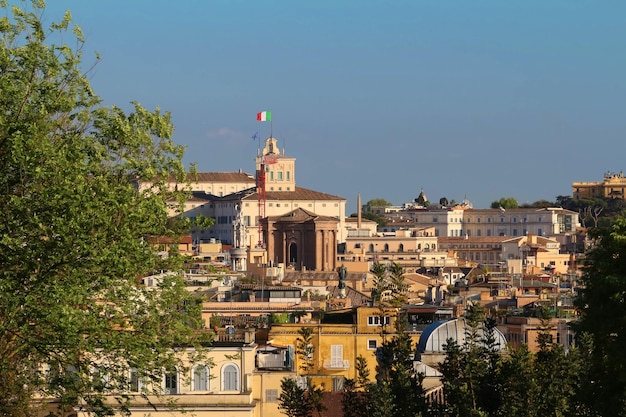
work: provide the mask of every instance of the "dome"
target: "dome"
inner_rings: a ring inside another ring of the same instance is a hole
[[[425,328],[421,335],[416,349],[421,353],[437,353],[444,352],[444,347],[448,339],[454,339],[461,347],[464,343],[467,326],[464,318],[451,319],[435,322]],[[498,346],[498,350],[505,350],[507,343],[504,334],[496,328],[494,328],[495,345]],[[481,328],[478,333],[482,336],[483,332]]]

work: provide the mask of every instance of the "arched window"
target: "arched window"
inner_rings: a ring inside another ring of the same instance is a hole
[[[209,391],[209,370],[207,366],[203,364],[200,365],[196,365],[193,369],[192,376],[192,381],[193,391]]]
[[[398,251],[399,252],[403,252],[404,250],[404,246],[401,242],[401,244],[399,244]]]
[[[384,252],[389,252],[389,245],[386,243],[385,242],[384,248]]]
[[[369,247],[369,252],[374,252],[374,244],[370,244]]]
[[[237,366],[233,364],[226,364],[222,369],[222,391],[239,391],[239,371]]]

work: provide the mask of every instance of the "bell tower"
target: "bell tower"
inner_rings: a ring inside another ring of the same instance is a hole
[[[257,170],[260,169],[261,164],[264,164],[265,174],[265,190],[270,192],[275,191],[295,191],[295,158],[285,156],[283,151],[278,148],[277,139],[269,136],[265,141],[265,145],[260,154],[256,158],[256,164]]]

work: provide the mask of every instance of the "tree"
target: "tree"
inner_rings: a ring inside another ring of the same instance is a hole
[[[305,374],[310,373],[314,367],[314,353],[315,349],[313,343],[313,329],[310,327],[303,327],[298,330],[299,337],[296,340],[296,353],[300,362],[299,369]]]
[[[369,200],[362,208],[364,212],[372,212],[374,207],[384,207],[391,206],[392,204],[382,198],[376,198]]]
[[[516,199],[512,197],[507,198],[503,197],[498,200],[492,202],[490,206],[492,208],[496,208],[511,209],[516,208],[518,207],[518,203]]]
[[[556,203],[546,200],[539,200],[532,203],[525,203],[521,205],[520,206],[520,207],[525,208],[543,208],[554,207]]]
[[[345,417],[366,417],[370,415],[369,410],[369,399],[371,399],[370,391],[371,385],[369,381],[369,370],[367,367],[367,361],[362,355],[356,356],[355,368],[357,372],[357,378],[353,379],[347,378],[344,383],[344,392],[342,398],[342,410]]]
[[[185,291],[180,271],[180,258],[173,251],[168,259],[161,259],[148,241],[152,235],[178,237],[185,222],[167,222],[167,203],[184,198],[182,193],[168,191],[164,180],[171,174],[183,182],[186,174],[181,161],[184,149],[171,141],[172,127],[169,114],[145,109],[135,102],[133,112],[127,115],[118,107],[102,108],[81,67],[83,38],[79,27],[71,28],[70,12],[47,28],[42,24],[43,5],[33,0],[31,11],[3,4],[5,12],[0,20],[2,39],[0,47],[0,361],[0,378],[3,390],[0,399],[0,415],[31,415],[34,396],[58,398],[60,410],[82,403],[85,410],[101,416],[111,411],[101,401],[106,393],[127,391],[130,367],[140,369],[146,378],[162,379],[162,370],[175,365],[185,368],[174,347],[193,346],[199,349],[205,340],[197,329],[201,327],[200,304]],[[140,285],[140,278],[159,270],[172,270],[154,291]],[[73,37],[78,47],[52,44],[48,39],[67,39]],[[160,177],[149,190],[139,191],[134,181],[151,181]],[[99,374],[106,373],[106,383],[94,376],[96,367]],[[129,398],[118,397],[122,408],[127,407]]]
[[[400,307],[405,304],[408,298],[409,285],[405,282],[404,275],[404,271],[402,266],[394,262],[389,266],[390,278],[389,286],[392,291],[391,299],[390,300],[390,304],[395,307]]]
[[[303,327],[297,331],[299,335],[296,341],[296,352],[300,363],[299,368],[304,374],[304,378],[299,382],[291,378],[284,378],[281,382],[281,394],[279,398],[279,408],[286,414],[291,417],[307,417],[312,415],[315,410],[319,415],[325,408],[323,404],[323,389],[314,385],[309,377],[309,375],[314,368],[314,359],[313,355],[315,350],[313,343],[313,329],[310,327]]]
[[[498,383],[499,387],[498,391],[504,400],[500,405],[499,412],[495,414],[499,416],[524,417],[534,416],[532,408],[536,386],[534,378],[534,357],[528,349],[527,345],[523,344],[520,348],[514,349],[508,356],[504,356],[499,364],[498,371]]]
[[[497,371],[499,360],[495,335],[495,321],[485,317],[485,312],[481,307],[472,305],[467,309],[464,339],[463,346],[453,339],[449,339],[444,347],[446,357],[439,370],[443,373],[442,381],[444,388],[444,395],[451,415],[466,416],[476,416],[489,415],[498,410],[501,400],[495,389],[498,380]]]
[[[581,317],[576,328],[577,334],[587,333],[590,337],[588,345],[592,346],[590,354],[595,376],[594,382],[590,387],[592,394],[588,398],[592,403],[588,405],[590,409],[594,410],[600,415],[626,416],[626,364],[623,359],[623,353],[626,349],[626,308],[625,296],[626,290],[626,218],[622,216],[618,216],[610,227],[603,227],[591,231],[590,235],[595,245],[587,252],[584,262],[584,271],[575,303]]]
[[[278,399],[279,406],[278,407],[281,411],[289,417],[307,417],[311,416],[311,408],[307,400],[306,389],[300,386],[295,379],[289,378],[283,378],[281,382],[281,393]]]

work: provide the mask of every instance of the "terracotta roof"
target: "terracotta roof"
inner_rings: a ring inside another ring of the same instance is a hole
[[[358,218],[356,217],[346,217],[345,219],[346,223],[356,223],[358,222]],[[361,220],[362,223],[377,223],[372,220],[371,220],[363,218]]]
[[[197,172],[197,179],[193,178],[190,173],[187,178],[187,181],[194,182],[250,182],[253,184],[255,183],[255,179],[254,175],[242,172]]]
[[[300,187],[295,187],[295,190],[291,191],[266,191],[266,201],[281,200],[346,200],[345,198],[312,190]],[[250,199],[257,200],[257,195],[256,191],[246,196],[245,199]]]
[[[301,208],[298,208],[286,214],[275,216],[268,216],[268,220],[275,222],[292,222],[299,223],[313,220],[324,221],[332,221],[336,222],[340,221],[335,217],[318,215],[312,212]]]
[[[416,273],[404,273],[403,276],[405,280],[406,281],[410,281],[413,283],[418,283],[427,286],[436,281],[435,279],[429,277],[422,274]]]
[[[356,306],[363,305],[371,301],[371,297],[369,297],[362,293],[353,289],[352,287],[346,286],[345,291],[345,299],[350,299],[350,306]],[[328,293],[332,299],[340,299],[341,289],[337,286],[327,286]]]

